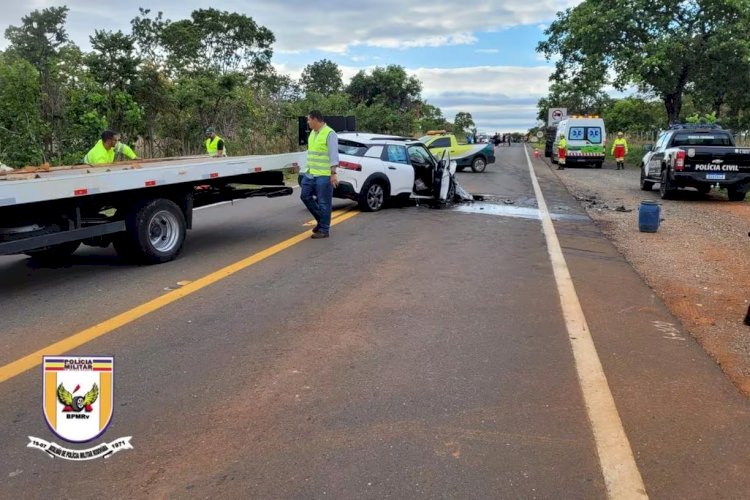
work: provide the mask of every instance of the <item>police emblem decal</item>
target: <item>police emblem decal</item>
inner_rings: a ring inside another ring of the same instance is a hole
[[[114,398],[114,358],[102,356],[43,356],[43,413],[49,429],[58,437],[71,443],[84,443],[94,440],[105,432],[112,419]],[[44,440],[30,436],[30,443],[26,446],[41,449],[50,455],[75,460],[86,460],[110,455],[122,449],[131,449],[130,438],[121,438],[109,444],[104,444],[85,450],[70,450]]]

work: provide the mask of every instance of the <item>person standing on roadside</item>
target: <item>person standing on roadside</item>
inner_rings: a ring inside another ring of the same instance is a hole
[[[330,230],[333,191],[338,185],[336,170],[339,163],[337,135],[333,129],[326,124],[320,111],[313,110],[308,114],[307,123],[311,130],[308,140],[307,161],[307,170],[302,174],[301,183],[301,199],[315,219],[317,224],[312,231],[312,239],[329,238]]]
[[[617,168],[617,170],[624,169],[624,163],[625,157],[628,153],[628,144],[624,136],[623,132],[618,132],[617,137],[614,142],[611,150],[611,154],[615,157]]]
[[[558,144],[558,170],[563,170],[565,167],[567,148],[567,142],[565,138],[565,134],[560,134],[560,138]]]

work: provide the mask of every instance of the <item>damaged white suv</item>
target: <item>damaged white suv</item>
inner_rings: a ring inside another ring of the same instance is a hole
[[[406,199],[420,199],[443,203],[468,196],[455,181],[456,163],[447,159],[437,160],[419,140],[396,136],[359,133],[340,133],[338,137],[340,163],[338,170],[339,187],[334,190],[334,197],[357,201],[361,210],[370,212],[380,210],[391,197]]]

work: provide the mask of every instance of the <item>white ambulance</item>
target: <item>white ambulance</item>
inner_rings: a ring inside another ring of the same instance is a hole
[[[605,158],[606,146],[606,132],[603,119],[598,116],[588,116],[572,115],[564,118],[558,125],[552,151],[552,163],[558,163],[558,147],[561,135],[564,134],[567,142],[566,161],[566,167],[574,164],[591,165],[597,168],[601,168]]]

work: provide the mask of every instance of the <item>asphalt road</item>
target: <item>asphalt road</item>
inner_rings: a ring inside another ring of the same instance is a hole
[[[122,265],[111,249],[81,249],[64,268],[37,268],[25,257],[0,257],[0,370],[20,358],[121,314],[122,321],[69,352],[75,355],[115,355],[114,418],[99,443],[130,435],[133,448],[106,458],[77,464],[26,447],[30,435],[78,450],[92,445],[67,444],[49,432],[41,410],[42,372],[39,364],[0,383],[0,459],[1,497],[340,498],[606,498],[608,489],[599,454],[619,445],[593,434],[566,321],[522,146],[498,147],[498,161],[483,174],[459,173],[460,182],[471,192],[485,194],[485,201],[447,211],[418,206],[394,208],[374,214],[344,213],[327,240],[292,239],[307,230],[310,217],[297,197],[251,200],[199,210],[180,259],[150,268]],[[750,403],[742,397],[593,224],[547,166],[537,161],[534,166],[580,304],[645,490],[650,498],[747,498],[750,485]],[[159,300],[251,255],[261,256],[226,277],[166,304]],[[159,304],[145,315],[131,311],[144,303]],[[334,208],[349,210],[350,202],[337,201]]]

